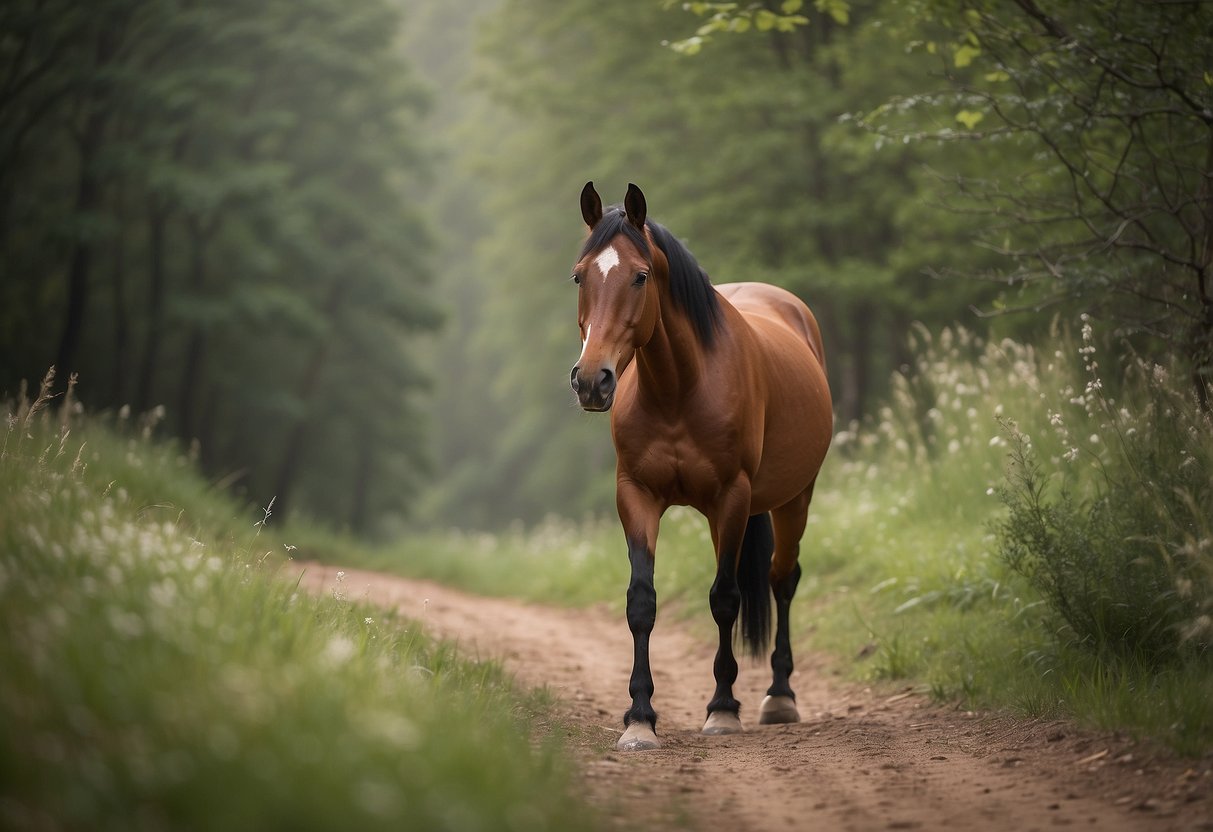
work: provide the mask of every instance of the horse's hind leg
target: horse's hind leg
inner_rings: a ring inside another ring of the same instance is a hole
[[[802,571],[798,559],[800,539],[806,526],[808,509],[814,488],[811,484],[808,489],[791,502],[771,511],[775,537],[775,553],[772,561],[771,580],[776,609],[776,623],[775,644],[771,659],[773,682],[760,707],[760,724],[799,722],[799,715],[790,681],[794,667],[790,639],[790,608]]]

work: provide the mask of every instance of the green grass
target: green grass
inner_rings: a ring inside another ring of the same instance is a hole
[[[431,641],[414,624],[368,606],[301,593],[278,571],[285,540],[268,524],[208,488],[176,452],[94,428],[59,439],[54,426],[20,416],[10,428],[0,465],[0,646],[0,827],[36,829],[594,829],[595,816],[573,796],[568,762],[554,738],[534,735],[528,728],[550,719],[546,694],[517,691],[496,664],[462,660],[449,646]]]
[[[1003,707],[1031,716],[1068,716],[1088,725],[1125,730],[1158,739],[1187,754],[1213,748],[1213,663],[1207,653],[1185,664],[1160,669],[1131,658],[1094,658],[1075,645],[1040,594],[999,556],[998,522],[1007,515],[999,496],[1015,436],[1028,436],[1037,459],[1059,472],[1077,456],[1098,466],[1109,445],[1104,417],[1082,394],[1085,380],[1078,366],[1090,357],[1062,338],[1042,352],[1011,342],[985,343],[960,330],[935,336],[918,331],[917,362],[911,377],[896,377],[890,401],[871,422],[840,430],[820,477],[801,551],[804,572],[792,618],[799,647],[827,651],[857,679],[903,681],[928,687],[939,699],[970,707]],[[607,602],[621,608],[629,570],[621,531],[614,520],[579,524],[552,520],[531,531],[515,530],[498,535],[428,534],[358,554],[367,565],[452,583],[479,592],[569,604]],[[674,509],[664,519],[658,545],[656,574],[659,604],[672,602],[697,630],[712,631],[706,597],[715,567],[705,523],[690,510]]]
[[[453,531],[420,533],[386,546],[361,546],[349,551],[342,539],[308,535],[302,544],[309,556],[350,551],[359,565],[435,580],[478,593],[574,606],[605,602],[622,609],[630,571],[617,519],[576,522],[553,517],[531,529],[516,528],[499,534]],[[694,604],[705,601],[715,568],[706,523],[689,509],[674,508],[664,516],[658,550],[657,588],[662,601],[685,599]]]

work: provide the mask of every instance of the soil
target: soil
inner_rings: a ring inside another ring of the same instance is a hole
[[[1003,714],[963,711],[936,703],[913,689],[876,689],[841,680],[825,660],[800,651],[794,682],[802,723],[759,727],[755,715],[771,676],[763,664],[744,660],[734,693],[742,702],[743,734],[712,737],[699,734],[713,687],[711,668],[714,646],[659,614],[651,645],[660,750],[624,753],[613,750],[622,728],[632,656],[631,637],[622,615],[603,608],[569,609],[474,596],[429,582],[347,569],[339,583],[337,567],[305,562],[301,586],[397,609],[405,617],[422,621],[427,632],[457,641],[466,655],[500,659],[523,685],[548,687],[559,697],[559,725],[546,729],[566,735],[577,758],[586,796],[618,828],[641,823],[650,829],[815,830],[941,829],[1040,830],[1069,826],[1088,829],[1213,830],[1213,756],[1188,760],[1118,735],[1087,732],[1061,721],[1028,721]]]

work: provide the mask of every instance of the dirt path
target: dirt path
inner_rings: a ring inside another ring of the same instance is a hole
[[[303,586],[320,593],[339,588],[345,597],[397,608],[405,616],[423,621],[428,632],[455,640],[471,655],[499,657],[523,684],[549,687],[559,695],[574,731],[589,797],[622,825],[643,822],[658,830],[674,828],[748,830],[1003,829],[1021,831],[1068,826],[1096,829],[1213,830],[1213,759],[1175,760],[1110,736],[1083,734],[1060,722],[1032,723],[938,707],[912,692],[881,693],[835,681],[822,668],[799,656],[795,682],[803,723],[787,726],[756,726],[754,715],[770,678],[768,668],[744,662],[735,693],[742,702],[743,735],[709,738],[698,733],[712,689],[712,648],[659,615],[651,646],[662,749],[628,754],[613,751],[627,699],[632,643],[623,616],[600,609],[570,610],[474,596],[428,582],[348,569],[338,584],[337,568],[304,563]]]

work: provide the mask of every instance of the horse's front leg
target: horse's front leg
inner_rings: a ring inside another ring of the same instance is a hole
[[[617,750],[646,750],[658,748],[660,744],[655,733],[657,716],[651,704],[654,686],[649,659],[649,639],[656,617],[656,594],[654,584],[654,560],[656,539],[662,507],[647,491],[629,482],[620,482],[617,489],[617,505],[627,540],[631,576],[627,592],[626,616],[634,644],[633,667],[629,687],[632,704],[624,716],[625,731],[617,743]]]
[[[751,491],[748,481],[738,481],[728,489],[709,520],[716,549],[717,571],[709,596],[710,608],[718,629],[719,641],[713,667],[716,686],[714,694],[707,706],[708,716],[702,731],[706,734],[724,734],[737,733],[743,731],[738,715],[741,704],[733,697],[733,686],[738,674],[738,664],[734,655],[732,634],[741,606],[741,594],[737,577],[738,560],[749,516]]]

